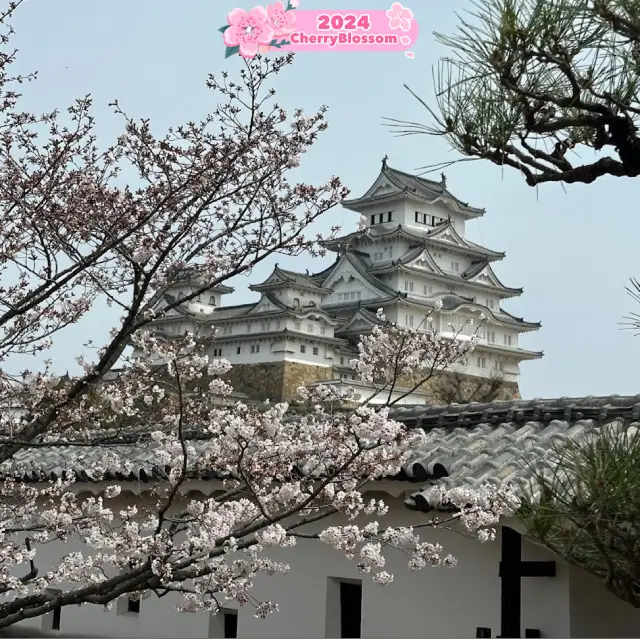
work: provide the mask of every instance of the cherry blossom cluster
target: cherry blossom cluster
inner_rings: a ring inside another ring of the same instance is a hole
[[[359,569],[384,586],[394,580],[386,568],[389,552],[402,552],[411,571],[430,566],[454,566],[456,560],[412,528],[382,528],[372,517],[384,518],[389,508],[383,501],[366,501],[362,492],[370,481],[399,474],[415,450],[425,443],[421,429],[410,429],[390,417],[390,407],[363,403],[355,408],[335,410],[344,399],[322,385],[300,393],[313,403],[308,411],[292,417],[287,404],[218,406],[207,402],[211,388],[229,387],[222,379],[231,366],[224,360],[205,356],[208,346],[191,335],[172,341],[143,332],[135,338],[139,355],[112,381],[94,389],[93,402],[68,414],[68,419],[90,418],[92,425],[53,435],[52,450],[71,451],[74,445],[93,442],[90,472],[94,480],[106,479],[109,469],[116,468],[125,473],[136,469],[136,454],[144,453],[146,468],[156,468],[155,480],[148,482],[148,499],[126,507],[120,499],[120,486],[112,483],[100,497],[80,498],[73,488],[78,479],[71,474],[53,483],[27,486],[12,479],[4,482],[1,544],[7,601],[0,608],[7,620],[48,612],[54,600],[42,601],[42,594],[55,587],[64,591],[55,601],[67,606],[81,601],[108,605],[122,593],[144,597],[171,590],[182,593],[181,611],[218,610],[229,599],[254,607],[260,618],[277,610],[277,602],[256,600],[251,591],[257,574],[287,573],[289,565],[270,559],[270,548],[294,546],[298,537],[316,537],[358,562]],[[456,505],[454,518],[483,540],[491,539],[491,527],[513,508],[515,496],[498,488],[479,491],[434,489],[433,499],[448,509]],[[62,554],[59,563],[31,579],[21,579],[28,566],[38,566],[38,550],[45,544],[79,538],[87,551]],[[185,499],[179,488],[202,471],[224,479],[225,494],[211,498]],[[358,362],[389,347],[385,328],[362,340],[368,345]],[[310,525],[339,514],[351,519],[349,526],[328,526],[321,532],[308,532]],[[20,470],[21,458],[4,462],[3,473]],[[133,436],[123,456],[121,439],[132,431]],[[402,371],[412,372],[418,361],[401,362]]]
[[[396,383],[399,378],[422,373],[424,377],[417,382],[419,386],[424,379],[444,371],[456,362],[464,362],[475,346],[477,339],[475,334],[469,339],[459,339],[460,332],[456,333],[452,339],[446,339],[432,327],[432,314],[428,313],[419,326],[415,329],[388,322],[380,308],[376,314],[381,324],[373,328],[370,335],[363,336],[360,345],[360,357],[350,362],[351,367],[355,369],[362,380],[386,389]],[[437,312],[442,306],[442,302],[438,300],[433,307]]]
[[[66,111],[36,115],[19,111],[12,55],[0,56],[0,467],[0,628],[51,612],[56,607],[87,603],[109,606],[121,596],[145,597],[179,592],[182,611],[219,610],[227,599],[253,606],[259,618],[277,611],[277,602],[259,600],[252,594],[256,575],[288,571],[288,566],[271,558],[272,548],[293,546],[300,537],[317,537],[357,560],[381,584],[393,579],[384,569],[386,552],[405,552],[412,570],[428,565],[450,565],[454,561],[414,531],[377,529],[369,519],[386,515],[387,503],[367,503],[363,495],[369,482],[399,473],[425,438],[392,418],[389,405],[375,405],[367,399],[355,408],[328,385],[301,392],[310,409],[294,415],[286,403],[254,405],[230,401],[229,362],[210,356],[217,332],[200,321],[194,334],[171,336],[152,332],[151,324],[277,255],[323,254],[325,244],[339,229],[332,227],[326,235],[309,235],[309,227],[348,194],[335,176],[319,186],[291,182],[290,174],[327,126],[324,107],[314,114],[285,110],[274,102],[269,82],[292,62],[292,57],[247,62],[236,83],[226,73],[207,82],[219,105],[201,120],[157,133],[149,120],[133,121],[115,101],[112,107],[123,123],[123,132],[109,147],[97,141],[90,99],[79,100]],[[413,330],[384,324],[362,339],[360,356],[352,363],[363,380],[392,387],[404,375],[426,380],[465,356],[474,343],[444,338],[428,328]],[[120,313],[103,344],[77,344],[78,375],[54,377],[52,361],[21,370],[14,357],[46,351],[65,330],[72,340],[80,320],[103,302]],[[468,497],[458,517],[469,529],[489,527],[503,512],[504,502],[492,495]],[[189,481],[203,475],[218,477],[222,491],[209,498],[187,497]],[[124,500],[120,479],[132,473],[145,488],[143,498]],[[88,481],[105,488],[101,494],[87,497],[81,488]],[[186,288],[182,300],[166,295],[176,281]],[[350,519],[345,530],[330,525],[334,515]],[[60,549],[58,560],[45,557],[44,548]],[[56,476],[40,473],[55,459]],[[134,186],[123,186],[122,174],[133,175]],[[19,3],[0,16],[2,26]],[[317,523],[326,520],[325,532],[317,532]],[[7,45],[10,31],[0,37]]]

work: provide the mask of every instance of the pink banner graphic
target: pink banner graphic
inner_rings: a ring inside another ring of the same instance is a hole
[[[264,7],[255,7],[249,11],[234,9],[227,16],[228,24],[220,29],[226,48],[226,57],[238,54],[245,58],[252,58],[259,53],[275,51],[382,51],[405,52],[406,57],[413,58],[414,54],[409,49],[415,44],[418,34],[418,25],[412,11],[398,2],[394,2],[388,10],[354,11],[347,10],[333,11],[311,10],[298,10],[299,0],[289,0],[287,5],[279,1]]]

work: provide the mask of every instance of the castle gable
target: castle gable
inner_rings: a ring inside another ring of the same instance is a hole
[[[247,315],[251,315],[284,310],[283,309],[283,305],[276,303],[276,301],[267,294],[263,294],[261,298],[258,302],[253,308],[248,311]]]
[[[388,297],[388,292],[384,290],[382,283],[378,285],[374,278],[365,274],[359,269],[344,255],[331,274],[324,283],[323,286],[332,290],[332,294],[329,296],[329,303],[334,303],[344,300],[338,299],[337,294],[354,293],[354,299],[380,299]],[[360,293],[359,297],[356,293]]]
[[[358,309],[340,329],[336,333],[357,332],[364,332],[369,330],[375,326],[383,323],[378,318],[371,313],[363,309]]]
[[[404,263],[407,267],[437,274],[442,274],[442,271],[426,248],[425,248],[416,256],[410,256],[408,260]]]

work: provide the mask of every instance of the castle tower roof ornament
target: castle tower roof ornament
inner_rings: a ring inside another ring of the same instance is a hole
[[[441,185],[443,189],[446,189],[447,183],[446,175],[444,173],[441,173]]]
[[[382,170],[386,169],[387,167],[388,155],[385,154],[385,155],[382,160]]]

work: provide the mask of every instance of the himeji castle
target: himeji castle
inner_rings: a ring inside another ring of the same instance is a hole
[[[491,265],[505,257],[505,253],[481,246],[465,238],[466,223],[484,215],[484,210],[467,205],[448,191],[444,175],[440,183],[391,168],[384,159],[380,173],[363,196],[343,202],[345,208],[366,217],[366,228],[326,243],[326,248],[336,254],[333,265],[317,273],[299,273],[276,266],[264,282],[248,287],[260,296],[255,302],[231,306],[222,304],[222,296],[234,290],[222,285],[171,311],[155,322],[155,329],[168,337],[190,331],[203,336],[218,328],[212,355],[226,358],[233,366],[229,380],[236,390],[253,399],[294,400],[298,386],[325,383],[349,387],[364,396],[367,389],[349,366],[361,335],[380,322],[375,312],[382,308],[387,321],[410,327],[422,327],[427,314],[431,314],[431,326],[446,336],[478,334],[478,345],[466,364],[455,364],[451,371],[474,378],[498,377],[503,380],[503,398],[517,397],[521,361],[541,358],[543,354],[519,347],[519,334],[539,329],[541,324],[513,316],[503,308],[503,300],[520,296],[523,289],[506,286],[497,277]],[[190,293],[197,278],[191,277],[177,282],[159,299],[155,310]],[[408,395],[402,402],[412,404],[430,401],[428,386]],[[478,331],[482,315],[486,318]]]

